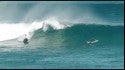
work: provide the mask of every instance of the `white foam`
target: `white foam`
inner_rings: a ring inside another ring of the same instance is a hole
[[[34,31],[40,29],[41,27],[43,31],[47,31],[49,26],[53,27],[52,28],[57,30],[60,29],[66,28],[68,25],[65,25],[60,23],[54,19],[47,19],[47,20],[39,22],[36,22],[36,21],[30,24],[23,23],[13,24],[6,24],[8,23],[4,24],[0,24],[0,41],[8,40],[11,39],[18,38],[19,41],[22,41],[23,40],[25,36],[23,35],[25,34],[28,36],[26,37],[30,39],[34,33]]]
[[[0,24],[0,41],[11,39],[15,38],[19,36],[28,32],[27,29],[27,25],[25,24]]]

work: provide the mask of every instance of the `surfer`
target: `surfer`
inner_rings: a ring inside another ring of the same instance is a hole
[[[96,43],[100,40],[97,40],[93,38],[94,39],[92,39],[89,41],[87,41],[87,44],[91,46],[95,43]]]
[[[23,41],[24,44],[28,44],[28,39],[26,37]]]
[[[28,43],[28,38],[24,38],[23,42],[24,44],[28,44],[29,42]],[[26,35],[25,34],[25,36],[26,36]]]

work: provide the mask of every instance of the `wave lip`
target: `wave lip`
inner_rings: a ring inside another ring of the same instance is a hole
[[[43,31],[47,31],[49,27],[51,27],[56,30],[61,29],[63,29],[70,26],[68,25],[59,23],[57,20],[49,19],[41,22],[35,22],[32,24],[31,25],[30,30],[37,30],[41,28],[42,28]]]

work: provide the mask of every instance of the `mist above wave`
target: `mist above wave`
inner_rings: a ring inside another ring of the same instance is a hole
[[[64,1],[62,2],[58,1],[54,1],[48,2],[49,1],[31,2],[26,1],[24,2],[16,2],[18,1],[10,2],[11,1],[6,2],[2,1],[4,2],[0,2],[0,22],[11,23],[9,22],[16,23],[21,23],[19,22],[28,23],[33,23],[35,21],[39,21],[44,20],[49,17],[54,17],[58,19],[59,21],[63,21],[75,23],[95,23],[106,24],[115,25],[113,24],[125,25],[123,24],[124,20],[124,2],[117,2],[113,1],[109,2],[110,1],[104,2],[98,2],[80,1],[81,2],[77,1],[74,2],[70,1],[66,2]]]

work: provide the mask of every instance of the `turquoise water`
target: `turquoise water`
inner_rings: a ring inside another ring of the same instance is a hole
[[[17,68],[26,69],[30,68],[31,69],[54,69],[58,68],[59,69],[82,69],[123,69],[124,67],[124,2],[122,1],[11,1],[13,2],[7,1],[3,1],[1,2],[0,3],[0,69],[13,69]],[[26,33],[28,40],[29,38],[29,44],[25,45],[22,42],[25,37],[22,36]],[[100,40],[92,45],[88,45],[86,42],[92,40],[90,39],[94,39]]]
[[[101,69],[105,69],[109,68],[114,69],[123,69],[124,65],[124,30],[124,26],[118,26],[98,25],[88,25],[78,24],[71,27],[68,27],[64,29],[58,30],[54,30],[50,28],[49,29],[48,31],[44,32],[41,29],[37,30],[31,39],[28,45],[25,45],[21,42],[17,42],[15,39],[3,42],[0,42],[3,44],[0,44],[0,68],[32,68],[30,69],[36,68],[40,69],[42,68],[46,69],[55,68],[60,68],[64,69],[66,68],[70,69],[74,68],[78,69],[83,68],[95,69],[96,68]],[[86,42],[87,41],[92,38],[94,38],[100,40],[92,46],[87,45]]]

